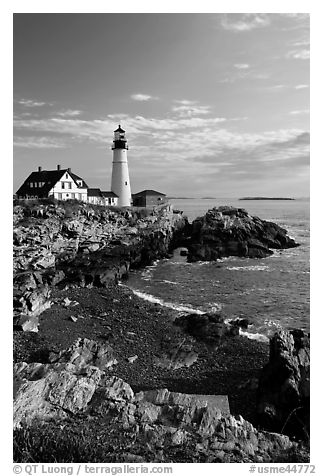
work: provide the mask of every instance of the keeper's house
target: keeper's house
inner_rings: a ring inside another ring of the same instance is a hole
[[[132,195],[133,202],[133,206],[143,207],[147,207],[159,205],[166,203],[167,201],[166,195],[160,192],[158,192],[154,190],[146,190],[142,191]]]
[[[89,188],[84,179],[73,173],[70,168],[66,169],[61,169],[61,165],[57,165],[57,170],[43,170],[39,166],[37,172],[32,172],[16,193],[17,199],[30,199],[47,198],[51,197],[60,200],[69,200],[74,199],[88,203],[106,206],[118,206],[118,197],[114,192],[108,191],[102,191],[98,188]]]
[[[39,166],[37,172],[32,172],[16,193],[17,197],[26,199],[37,198],[46,198],[51,197],[60,200],[76,199],[87,203],[87,192],[88,186],[82,178],[71,172],[71,168],[65,169],[61,169],[61,165],[57,165],[57,170],[43,170]]]

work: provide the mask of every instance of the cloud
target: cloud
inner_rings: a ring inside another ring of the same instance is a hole
[[[303,110],[294,110],[289,112],[289,114],[294,115],[310,114],[308,113],[310,112],[309,109],[305,109]]]
[[[310,58],[310,50],[308,49],[299,49],[297,50],[293,50],[289,51],[286,55],[287,58],[292,59],[297,59],[306,60]]]
[[[78,116],[82,114],[82,111],[78,110],[67,109],[62,111],[56,112],[56,115],[63,117],[73,117]]]
[[[298,85],[297,86],[296,84],[295,89],[299,90],[300,89],[304,89],[309,88],[309,85],[307,84],[300,84]]]
[[[157,97],[152,96],[145,94],[138,93],[136,94],[132,94],[131,97],[133,100],[138,101],[143,101],[156,100],[159,98]]]
[[[190,105],[194,105],[198,102],[196,101],[189,100],[183,99],[185,100],[175,100],[174,102],[179,104],[188,106]]]
[[[66,144],[62,140],[54,138],[44,137],[34,137],[30,136],[28,137],[15,137],[13,143],[14,147],[26,148],[39,149],[47,149],[65,148]]]
[[[271,74],[267,73],[260,73],[253,70],[241,69],[238,71],[233,72],[235,73],[231,73],[226,77],[217,81],[220,83],[226,83],[231,84],[237,82],[235,81],[244,80],[264,80],[269,78]]]
[[[54,105],[52,103],[48,103],[44,102],[36,101],[28,99],[22,99],[18,101],[18,103],[24,106],[29,107],[37,107],[46,106],[50,106]]]
[[[243,14],[223,14],[221,17],[221,24],[224,29],[235,32],[245,32],[250,31],[257,28],[262,28],[270,25],[270,19],[268,15],[263,13],[247,13]]]
[[[210,106],[202,106],[184,105],[180,105],[178,106],[174,106],[172,109],[173,112],[178,113],[179,117],[190,117],[202,114],[202,115],[209,114],[210,112]]]
[[[234,64],[234,67],[240,70],[244,70],[250,68],[250,65],[245,63],[237,63],[239,64]]]

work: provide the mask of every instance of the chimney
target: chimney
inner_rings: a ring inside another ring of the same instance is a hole
[[[40,166],[38,166],[38,172],[41,172],[42,171],[42,167]]]
[[[61,165],[57,165],[57,170],[61,170]]]
[[[69,168],[67,169],[70,174],[71,172],[71,168]]]

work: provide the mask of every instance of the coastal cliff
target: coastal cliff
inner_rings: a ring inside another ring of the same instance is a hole
[[[174,317],[169,310],[141,300],[120,283],[132,268],[149,264],[156,259],[167,257],[173,248],[188,242],[192,227],[183,216],[167,206],[152,210],[121,209],[109,210],[77,204],[39,204],[14,208],[14,294],[15,458],[17,462],[41,461],[80,462],[259,462],[307,461],[308,453],[284,434],[271,433],[257,428],[259,412],[274,400],[281,423],[290,407],[280,414],[281,400],[288,398],[277,388],[274,396],[268,394],[268,372],[262,370],[268,362],[269,348],[268,344],[249,340],[239,334],[239,326],[248,326],[247,322],[225,323],[221,314],[189,315]],[[258,379],[263,385],[257,401]]]

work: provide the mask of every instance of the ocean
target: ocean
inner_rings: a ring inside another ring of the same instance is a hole
[[[277,328],[293,329],[300,328],[309,331],[310,321],[310,208],[309,199],[298,199],[291,201],[240,201],[236,199],[175,199],[171,201],[175,209],[182,210],[190,221],[201,215],[214,206],[229,205],[246,209],[250,214],[278,224],[288,230],[288,234],[301,244],[298,248],[283,250],[275,250],[272,256],[260,259],[230,257],[213,262],[187,263],[186,257],[180,256],[180,250],[176,250],[172,258],[160,260],[144,269],[132,271],[127,284],[135,294],[146,300],[157,303],[180,313],[220,311],[225,319],[247,318],[251,324],[246,331],[239,331],[252,339],[266,341]]]

